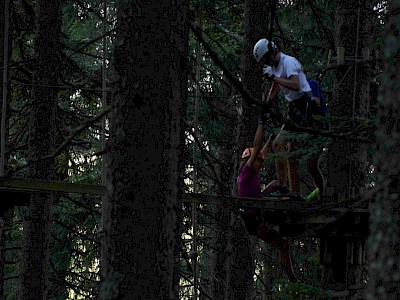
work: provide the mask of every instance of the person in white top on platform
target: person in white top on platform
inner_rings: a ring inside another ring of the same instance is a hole
[[[289,119],[299,126],[313,126],[313,120],[308,112],[313,111],[312,106],[315,105],[311,99],[311,88],[303,71],[301,63],[297,59],[282,52],[273,42],[263,38],[258,41],[254,47],[253,52],[254,57],[263,67],[263,74],[266,79],[272,81],[272,85],[268,101],[273,101],[277,98],[278,94],[282,91],[288,104],[286,111],[288,120]],[[287,154],[284,146],[288,142],[288,149],[290,153],[297,147],[293,141],[286,141],[282,133],[283,129],[288,130],[292,129],[284,124],[281,131],[276,137],[273,144],[274,151],[280,158],[276,159],[277,179],[277,187],[268,195],[273,196],[299,196],[298,171],[298,162],[296,158],[290,159],[290,164],[286,158]],[[322,174],[319,169],[318,158],[313,158],[308,161],[308,169],[316,187],[322,191],[324,182]],[[289,181],[290,191],[287,186],[288,168],[289,170]]]

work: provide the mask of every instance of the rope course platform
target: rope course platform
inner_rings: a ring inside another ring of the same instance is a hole
[[[15,206],[23,206],[29,204],[32,192],[52,192],[73,193],[97,195],[103,195],[105,192],[105,187],[103,186],[86,184],[71,183],[59,181],[15,178],[0,178],[0,212],[11,208]]]
[[[368,223],[369,213],[367,208],[349,207],[349,201],[337,203],[318,204],[299,200],[290,200],[290,198],[278,198],[274,197],[258,198],[246,198],[200,194],[186,193],[183,196],[183,202],[200,205],[213,205],[222,206],[232,210],[238,212],[240,207],[253,207],[260,208],[267,223],[273,226],[278,226],[282,235],[287,236],[318,236],[328,234],[332,236],[356,236],[368,234]],[[29,203],[31,193],[38,192],[49,192],[72,193],[96,195],[105,195],[105,187],[100,185],[73,183],[59,181],[32,179],[10,178],[0,178],[0,210],[8,209],[14,206],[23,206]]]
[[[237,211],[241,207],[256,207],[261,209],[265,221],[270,225],[279,227],[279,232],[284,236],[290,237],[307,236],[312,237],[324,235],[337,236],[364,236],[368,234],[368,223],[369,213],[368,208],[349,207],[348,202],[321,204],[311,203],[299,200],[290,200],[290,198],[278,198],[274,197],[256,198],[245,198],[225,196],[218,196],[199,194],[184,194],[184,198],[185,202],[195,203],[204,205],[208,204],[224,206]]]

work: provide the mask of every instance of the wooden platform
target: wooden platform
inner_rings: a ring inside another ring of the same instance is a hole
[[[69,193],[91,194],[94,195],[103,195],[105,192],[105,186],[87,184],[75,183],[71,183],[60,181],[45,180],[33,179],[9,178],[0,178],[0,191],[5,190],[21,191],[26,192],[45,191],[49,191]]]
[[[242,206],[252,207],[256,207],[262,210],[266,223],[278,227],[281,234],[288,237],[329,235],[330,236],[364,236],[368,235],[368,223],[369,213],[368,209],[349,207],[349,202],[325,204],[320,205],[303,201],[294,201],[289,199],[275,198],[271,197],[267,198],[240,198],[224,196],[215,196],[199,194],[184,194],[184,200],[191,203],[219,205],[237,209]]]
[[[189,203],[201,205],[216,205],[228,207],[239,214],[239,208],[244,206],[251,207],[256,207],[262,210],[266,222],[272,226],[277,226],[282,235],[287,236],[318,236],[322,235],[339,236],[364,236],[368,234],[368,220],[369,214],[368,209],[348,206],[353,202],[344,202],[318,205],[314,203],[308,203],[304,201],[294,201],[287,198],[276,198],[272,197],[264,198],[242,198],[226,196],[220,196],[200,194],[190,194],[188,193],[183,195],[183,201]],[[67,183],[67,182],[44,180],[12,178],[0,178],[0,210],[8,209],[14,206],[28,205],[31,193],[42,191],[66,193],[73,193],[97,195],[104,195],[106,187],[98,185]]]
[[[73,193],[99,195],[103,195],[106,189],[102,186],[85,184],[78,184],[59,181],[42,180],[32,179],[10,178],[0,178],[0,214],[9,209],[15,206],[21,206],[28,205],[31,197],[31,194],[35,192],[50,192]]]

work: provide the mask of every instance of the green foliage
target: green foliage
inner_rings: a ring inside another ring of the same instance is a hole
[[[87,208],[99,206],[99,200],[92,197],[87,197],[71,195],[67,197],[61,197],[55,206],[54,220],[55,220],[52,233],[51,247],[52,251],[51,259],[53,267],[50,273],[61,282],[65,281],[70,289],[65,291],[67,296],[72,292],[76,295],[84,295],[84,299],[90,299],[94,298],[93,294],[97,291],[99,280],[98,268],[100,253],[99,244],[97,234],[100,218],[99,210],[93,210]]]
[[[113,26],[113,21],[109,21],[105,27],[102,22],[103,6],[102,2],[80,1],[63,3],[63,32],[64,52],[60,67],[62,74],[59,84],[59,108],[58,112],[56,144],[59,145],[85,121],[102,110],[102,69],[104,46],[101,36]],[[54,222],[52,230],[50,247],[51,251],[49,275],[50,280],[49,291],[49,299],[70,299],[72,289],[79,299],[95,299],[99,280],[99,271],[98,267],[100,252],[97,232],[100,221],[101,201],[100,197],[78,196],[70,194],[58,198],[54,205]],[[13,37],[10,76],[13,80],[13,85],[10,91],[9,132],[9,154],[8,169],[14,171],[14,176],[23,176],[28,172],[24,165],[29,161],[28,144],[30,103],[32,92],[33,73],[36,67],[32,62],[34,55],[34,3],[30,1],[14,1],[12,36]],[[103,150],[100,140],[100,125],[97,124],[78,133],[55,159],[57,167],[57,176],[59,180],[97,184],[100,180],[101,158],[95,153]],[[4,286],[6,299],[12,299],[16,292],[16,286],[22,234],[22,221],[25,209],[15,208],[15,217],[6,228],[6,250],[6,261]],[[108,1],[108,20],[114,19],[113,2]],[[111,51],[112,36],[108,36],[105,41],[108,59]]]
[[[334,20],[338,1],[317,0],[319,1],[278,1],[273,37],[282,48],[283,52],[296,57],[302,64],[308,77],[315,78],[320,81],[329,108],[333,77],[333,72],[324,70],[330,49],[334,50]],[[220,102],[224,101],[226,114],[233,105],[229,98],[220,84],[221,73],[208,58],[207,54],[203,54],[200,85],[202,90],[202,97],[200,101],[199,128],[200,138],[204,145],[205,153],[215,154],[219,148],[228,147],[233,147],[235,140],[236,112],[232,112],[232,119],[227,115],[223,118],[215,108]],[[202,8],[202,29],[206,40],[210,43],[231,72],[237,75],[240,57],[243,29],[243,9],[242,4],[233,3],[232,7],[224,6],[224,1],[205,1],[196,1],[191,4],[194,8],[192,18],[198,20],[198,14]],[[293,244],[294,250],[299,252],[296,257],[297,269],[311,268],[312,285],[302,284],[293,284],[285,285],[284,281],[278,279],[275,283],[277,296],[280,299],[332,299],[331,295],[319,286],[320,275],[318,249],[314,249],[313,252],[302,252],[300,244]],[[324,148],[328,147],[334,140],[324,137],[297,133],[290,136],[306,146],[301,149],[292,154],[301,159],[302,174],[307,174],[305,160]],[[335,129],[344,130],[353,129],[353,135],[371,134],[374,130],[375,120],[361,121],[338,119],[333,119],[332,124]],[[208,161],[202,154],[199,163],[199,168],[203,171],[200,180],[204,186],[204,191],[208,192],[214,178],[208,178],[209,172],[205,171],[211,164],[215,165],[217,161]],[[193,69],[189,91],[194,98],[195,85],[194,79],[195,69],[194,42],[191,38],[191,65]],[[275,176],[273,159],[267,162],[268,166],[262,177],[263,182],[268,182]],[[194,102],[190,97],[187,115],[189,121],[193,120]],[[327,152],[323,151],[321,166],[323,174],[327,174]],[[312,182],[307,178],[308,189],[304,190],[304,194],[311,192]],[[189,147],[187,158],[190,165],[192,152]],[[278,109],[283,112],[286,103],[282,101]],[[258,291],[262,285],[257,282],[256,286]],[[217,98],[219,94],[224,98]],[[376,28],[377,32],[382,28]],[[211,230],[210,235],[215,234]]]

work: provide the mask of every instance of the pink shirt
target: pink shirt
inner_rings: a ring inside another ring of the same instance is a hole
[[[261,187],[260,180],[256,171],[251,168],[250,168],[246,163],[240,172],[238,179],[238,196],[241,197],[245,197],[260,198],[261,194]]]

